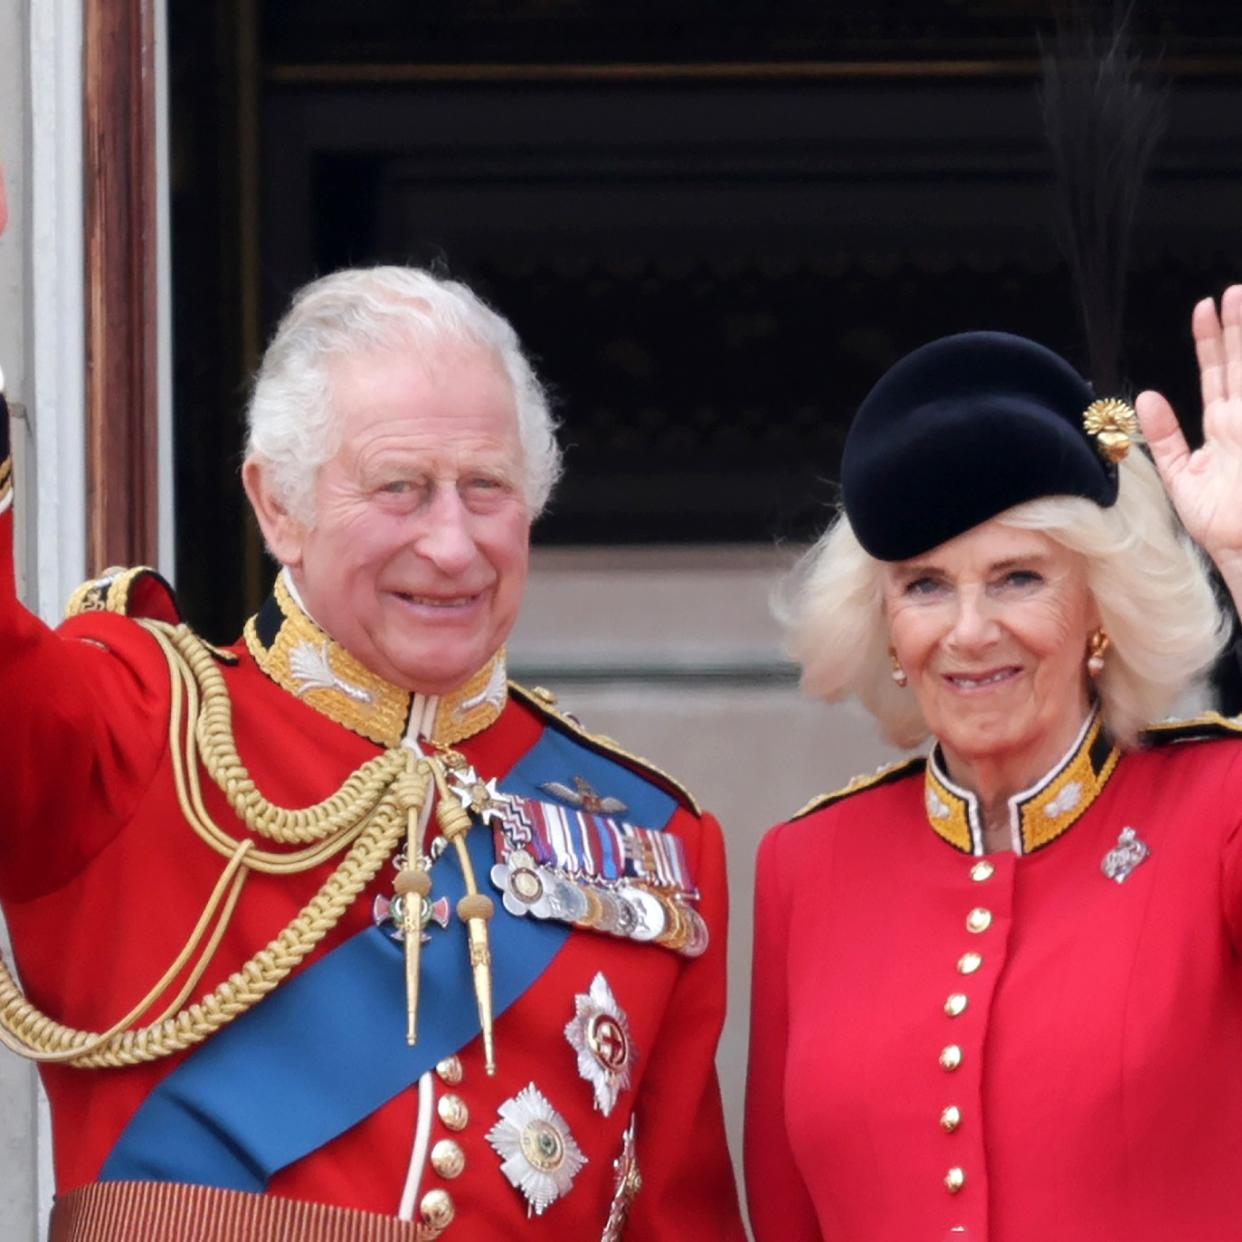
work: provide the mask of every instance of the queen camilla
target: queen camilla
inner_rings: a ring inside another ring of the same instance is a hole
[[[759,855],[746,1163],[751,1216],[758,1242],[1140,1242],[1236,1239],[1242,1217],[1242,1074],[1242,724],[1212,714],[1157,725],[1184,703],[1228,642],[1229,623],[1209,579],[1209,557],[1236,601],[1242,600],[1242,285],[1194,311],[1207,441],[1192,454],[1164,397],[1142,393],[1135,416],[1122,402],[1099,398],[1067,362],[1032,341],[999,333],[969,333],[933,342],[898,362],[866,397],[849,433],[842,466],[843,511],[795,571],[786,597],[788,634],[808,691],[831,702],[857,696],[897,747],[930,750],[816,800],[766,836]]]

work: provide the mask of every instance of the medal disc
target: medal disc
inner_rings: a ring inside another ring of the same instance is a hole
[[[542,897],[544,890],[543,884],[537,872],[533,869],[524,867],[514,869],[511,864],[508,879],[508,887],[515,897],[528,905],[532,905]]]
[[[561,878],[553,881],[547,893],[551,916],[559,920],[579,923],[587,913],[588,905],[585,895],[572,881]]]
[[[624,890],[623,899],[634,908],[637,918],[636,926],[630,933],[631,938],[643,942],[653,941],[663,933],[667,922],[667,918],[663,904],[653,893],[644,889],[635,887]]]
[[[600,915],[596,926],[601,930],[613,934],[620,934],[620,912],[619,908],[622,904],[615,894],[607,890],[598,890],[597,894],[600,904]]]
[[[696,909],[686,907],[684,913],[690,925],[691,931],[689,940],[680,951],[687,956],[692,957],[701,956],[706,950],[710,942],[710,933],[706,922]]]
[[[616,905],[616,926],[614,934],[631,939],[638,924],[638,915],[635,907],[627,901],[622,892],[613,894]]]
[[[656,941],[663,946],[679,952],[690,939],[690,928],[688,920],[684,916],[684,908],[676,902],[666,898],[659,897],[666,916],[666,927]]]
[[[603,911],[603,907],[599,895],[592,887],[581,885],[580,889],[587,903],[587,912],[579,922],[586,927],[598,927]]]

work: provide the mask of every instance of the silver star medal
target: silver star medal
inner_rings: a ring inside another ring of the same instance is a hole
[[[570,1133],[567,1123],[532,1082],[498,1108],[500,1119],[487,1134],[488,1141],[501,1158],[501,1171],[510,1183],[524,1195],[528,1202],[528,1214],[541,1215],[552,1204],[572,1189],[574,1179],[587,1160]]]
[[[508,796],[496,788],[496,777],[484,782],[471,766],[450,773],[450,788],[464,809],[476,816],[484,826],[488,826],[493,817],[500,816],[508,800]]]
[[[1128,877],[1150,854],[1150,849],[1139,837],[1135,829],[1127,826],[1120,833],[1117,845],[1106,854],[1101,864],[1102,873],[1119,884],[1123,883]]]
[[[629,1088],[631,1081],[631,1069],[638,1056],[631,1035],[627,1016],[618,1004],[604,975],[597,972],[587,993],[575,995],[575,1017],[565,1026],[565,1036],[576,1052],[579,1073],[593,1087],[595,1106],[605,1116],[610,1115],[621,1092]]]

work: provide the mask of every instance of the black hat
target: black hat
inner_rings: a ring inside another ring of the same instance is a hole
[[[1133,412],[1120,401],[1096,401],[1090,385],[1057,354],[1025,338],[998,332],[970,332],[935,340],[901,359],[880,379],[859,408],[847,437],[842,462],[843,505],[852,527],[864,549],[879,560],[892,561],[914,557],[1022,502],[1050,495],[1079,495],[1105,508],[1115,502],[1119,485],[1116,464],[1138,432]]]

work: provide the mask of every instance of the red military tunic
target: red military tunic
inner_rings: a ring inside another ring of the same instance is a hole
[[[766,836],[759,859],[745,1166],[751,1217],[758,1242],[1224,1242],[1242,1236],[1242,965],[1242,726],[1215,718],[1184,729],[1158,728],[1143,749],[1119,755],[1093,724],[1061,766],[1011,805],[1017,851],[982,856],[973,800],[920,759],[821,801]],[[1127,827],[1135,842],[1101,869]]]
[[[302,807],[331,794],[357,766],[399,742],[406,724],[427,708],[428,736],[449,741],[485,779],[506,773],[547,732],[616,764],[619,775],[656,788],[672,809],[665,831],[681,840],[712,938],[706,953],[693,959],[661,946],[573,927],[547,965],[496,1022],[497,1075],[485,1076],[478,1037],[431,1074],[435,1104],[419,1190],[452,1200],[456,1217],[445,1237],[596,1239],[628,1197],[615,1166],[632,1124],[643,1187],[629,1206],[626,1236],[650,1242],[686,1238],[743,1239],[713,1063],[724,1011],[726,890],[719,827],[667,779],[582,732],[530,695],[506,694],[502,665],[488,665],[461,693],[430,704],[371,678],[365,709],[347,693],[292,684],[283,635],[312,635],[346,683],[366,677],[285,597],[283,611],[269,601],[269,633],[258,626],[215,661],[230,693],[237,750],[262,792],[277,804]],[[226,862],[187,827],[176,794],[169,739],[170,672],[155,640],[126,613],[173,618],[175,605],[155,575],[128,573],[79,593],[80,614],[51,631],[15,602],[8,468],[0,479],[0,636],[6,805],[0,839],[0,890],[24,986],[34,1004],[71,1026],[103,1031],[129,1009],[163,973],[194,925]],[[264,1189],[274,1194],[395,1216],[408,1176],[420,1095],[411,1085],[315,1151],[273,1172]],[[162,1083],[237,1028],[227,1027],[200,1046],[146,1064],[106,1069],[43,1066],[52,1112],[57,1186],[61,1193],[95,1180],[140,1110]],[[539,1216],[505,1175],[489,1135],[502,1105],[531,1084],[551,1103],[586,1160],[565,1192]],[[296,876],[253,874],[195,995],[207,993],[281,931],[332,871],[336,858]],[[629,1079],[605,1117],[565,1029],[600,974],[630,1027]],[[386,865],[284,987],[290,987],[373,921],[373,897],[393,895],[393,869]],[[247,836],[212,780],[203,777],[204,799],[216,822],[238,839]],[[328,1096],[352,1075],[348,1064],[306,1079],[305,1093]],[[431,936],[465,936],[455,918]],[[423,1009],[420,1032],[437,1018]],[[391,984],[404,997],[399,966]],[[505,935],[499,911],[491,934]],[[573,770],[556,777],[572,789]],[[472,998],[468,972],[459,987]]]

